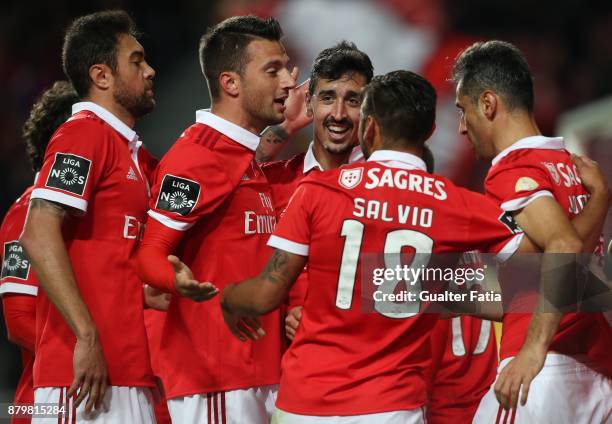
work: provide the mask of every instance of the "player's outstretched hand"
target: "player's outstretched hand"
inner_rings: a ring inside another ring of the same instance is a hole
[[[543,367],[546,354],[545,349],[527,348],[523,347],[519,353],[505,366],[495,384],[494,388],[497,399],[503,408],[507,410],[516,408],[518,399],[520,392],[521,398],[521,407],[526,404],[531,382],[537,375]]]
[[[281,125],[286,130],[288,135],[291,136],[307,125],[312,122],[312,116],[308,116],[306,105],[306,96],[308,92],[309,83],[309,79],[289,91],[288,97],[285,102],[285,119]],[[297,67],[295,67],[292,72],[292,76],[297,80],[299,72]]]
[[[302,306],[296,306],[289,310],[285,319],[285,323],[286,337],[291,340],[293,340],[295,336],[298,327],[302,316]]]
[[[584,186],[590,194],[597,193],[605,194],[610,198],[610,188],[605,176],[598,164],[598,163],[584,156],[572,154],[571,157],[577,169],[580,178]]]
[[[107,372],[107,368],[101,345],[97,337],[87,339],[77,339],[74,350],[73,360],[74,380],[67,393],[69,398],[76,394],[75,407],[79,406],[83,400],[87,398],[85,409],[88,413],[94,409],[100,409],[106,392],[108,387]]]
[[[223,306],[221,301],[221,308],[225,322],[233,335],[243,342],[249,339],[253,340],[257,340],[265,335],[265,332],[261,326],[259,319],[252,317],[242,317],[231,312]]]
[[[191,271],[187,265],[182,262],[179,258],[173,255],[169,255],[168,260],[173,266],[175,274],[175,288],[179,294],[197,302],[207,301],[211,299],[219,293],[219,290],[212,284],[208,282],[201,283],[195,280]]]
[[[167,311],[168,309],[171,298],[171,294],[162,291],[148,285],[144,285],[143,292],[144,290],[144,301],[146,306],[152,309],[163,311]]]

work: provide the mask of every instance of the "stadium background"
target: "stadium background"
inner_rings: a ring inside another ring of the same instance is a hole
[[[0,176],[0,217],[33,179],[20,138],[21,127],[36,96],[55,80],[64,78],[61,68],[60,57],[63,31],[72,19],[80,15],[109,8],[123,8],[132,14],[144,35],[142,40],[149,63],[158,71],[155,80],[156,110],[137,124],[137,133],[154,154],[162,155],[185,127],[193,122],[195,109],[209,107],[209,99],[197,58],[198,41],[207,26],[229,16],[248,13],[278,17],[286,34],[285,43],[293,63],[301,66],[300,82],[307,78],[310,63],[318,51],[342,39],[353,41],[373,59],[376,74],[402,68],[424,73],[436,86],[439,93],[437,129],[430,143],[436,157],[438,171],[473,189],[480,190],[488,164],[474,159],[469,143],[457,135],[458,116],[454,106],[453,88],[446,80],[453,59],[461,48],[478,39],[500,38],[515,43],[525,52],[534,74],[536,97],[536,118],[544,135],[571,135],[572,147],[583,151],[599,161],[612,181],[612,65],[612,2],[571,0],[494,2],[482,0],[227,0],[154,2],[134,1],[80,1],[28,2],[11,0],[0,5]],[[10,401],[21,370],[18,349],[7,341],[5,327],[0,323],[0,402]],[[283,151],[283,158],[305,149],[311,133],[308,127]],[[606,241],[612,234],[612,224],[607,220]]]

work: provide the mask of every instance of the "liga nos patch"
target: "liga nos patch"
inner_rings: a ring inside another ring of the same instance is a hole
[[[188,215],[197,203],[200,193],[200,186],[197,182],[169,174],[166,174],[163,179],[157,200],[156,209],[163,210],[170,212],[178,213],[183,216]]]
[[[91,161],[85,158],[76,155],[63,153],[56,153],[54,162],[45,185],[46,187],[55,188],[81,196],[83,195],[90,169]]]
[[[18,279],[27,280],[30,269],[30,264],[21,245],[16,241],[4,242],[4,250],[2,266],[0,276],[0,278],[10,277]]]

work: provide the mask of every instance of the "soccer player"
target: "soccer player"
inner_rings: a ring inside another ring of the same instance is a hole
[[[73,105],[71,118],[56,131],[48,145],[41,170],[31,195],[30,206],[23,233],[20,239],[42,288],[37,301],[37,337],[34,367],[35,402],[59,405],[56,419],[74,422],[154,422],[150,398],[153,382],[143,318],[143,286],[134,270],[134,256],[141,228],[145,220],[149,196],[147,183],[142,167],[149,159],[132,127],[138,118],[153,110],[155,104],[152,87],[155,72],[148,64],[131,18],[124,11],[104,11],[77,18],[69,27],[65,35],[62,57],[64,70],[82,101]]]
[[[434,87],[421,77],[408,71],[397,71],[373,79],[365,90],[359,129],[360,140],[367,162],[307,176],[300,184],[269,242],[275,249],[264,270],[257,277],[225,287],[220,304],[229,326],[235,326],[235,315],[258,316],[277,308],[308,261],[309,286],[299,330],[284,357],[275,421],[289,423],[333,422],[370,423],[420,423],[425,421],[426,385],[423,372],[431,363],[429,337],[438,317],[435,313],[424,313],[419,300],[398,305],[399,311],[389,311],[393,303],[375,302],[367,294],[372,288],[372,275],[363,262],[375,253],[384,256],[388,268],[403,253],[415,252],[413,267],[425,266],[431,253],[457,252],[473,249],[511,253],[521,236],[502,223],[500,209],[483,196],[455,186],[448,179],[427,173],[421,156],[424,143],[434,129],[436,97]],[[398,281],[388,287],[392,294]]]
[[[461,112],[460,132],[468,137],[479,156],[493,160],[485,182],[486,194],[505,211],[511,213],[530,239],[546,253],[576,253],[582,250],[590,252],[597,243],[606,214],[609,197],[608,187],[592,188],[589,204],[598,202],[604,205],[601,216],[591,222],[598,228],[583,239],[570,222],[584,207],[589,194],[582,185],[562,138],[549,138],[541,135],[533,117],[533,84],[527,62],[521,52],[511,44],[499,41],[472,44],[459,56],[453,68],[453,79],[456,83],[457,105]],[[494,388],[483,398],[474,422],[490,422],[510,416],[518,423],[553,422],[557,423],[602,422],[609,418],[612,396],[610,385],[610,354],[612,350],[610,329],[600,313],[526,313],[525,304],[535,306],[536,288],[513,295],[503,319],[500,369]],[[502,292],[509,293],[511,288],[501,275]],[[561,293],[564,285],[559,283],[550,293]],[[554,255],[548,255],[542,261],[555,260]],[[516,407],[520,392],[520,407]],[[502,407],[513,411],[502,411]]]
[[[36,296],[38,292],[38,283],[27,258],[18,240],[25,222],[30,197],[33,187],[28,187],[7,212],[0,228],[1,261],[0,288],[4,315],[9,339],[20,347],[23,366],[22,374],[15,392],[14,404],[32,404],[34,400],[33,379],[33,369],[36,323]],[[70,116],[72,104],[79,100],[71,84],[66,81],[56,81],[52,87],[44,91],[33,106],[30,115],[23,128],[23,138],[31,165],[35,173],[40,170],[48,141],[57,128],[61,124]],[[12,423],[29,423],[31,418],[14,418]]]
[[[278,218],[286,207],[290,198],[303,178],[310,173],[338,168],[342,165],[363,159],[358,142],[359,113],[363,88],[373,77],[373,67],[369,57],[352,43],[344,41],[332,47],[323,50],[315,57],[308,84],[308,90],[305,97],[306,115],[314,124],[313,140],[305,153],[301,153],[288,160],[263,163],[262,168],[271,186],[274,205]],[[286,330],[288,338],[292,339],[299,322],[300,312],[307,289],[306,273],[304,274],[293,287],[288,299],[288,312]],[[264,146],[270,145],[266,151],[268,159],[286,141],[292,131],[284,129],[283,124],[269,128],[263,136],[258,151]],[[299,126],[299,116],[290,123]]]
[[[254,327],[268,335],[259,343],[243,343],[235,339],[222,322],[218,310],[217,288],[201,281],[214,281],[220,287],[253,274],[264,264],[268,253],[266,242],[275,225],[276,218],[268,183],[255,158],[260,133],[266,126],[281,123],[289,90],[295,87],[295,79],[287,68],[288,57],[281,42],[282,31],[277,20],[240,16],[227,19],[207,31],[200,42],[200,60],[212,100],[212,109],[197,111],[195,124],[188,128],[162,159],[158,168],[145,236],[138,256],[138,271],[143,281],[173,294],[162,333],[160,353],[163,367],[173,371],[162,374],[172,420],[176,422],[220,422],[262,423],[270,420],[280,376],[281,326],[279,314],[274,312],[262,318],[260,327],[252,320],[240,321],[241,338],[258,337]]]

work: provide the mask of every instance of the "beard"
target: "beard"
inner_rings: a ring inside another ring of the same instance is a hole
[[[133,117],[137,119],[153,111],[155,105],[155,101],[153,97],[148,95],[145,90],[139,94],[131,93],[119,79],[118,83],[113,93],[114,100],[129,112]]]
[[[245,112],[251,117],[252,121],[257,123],[262,129],[268,126],[279,124],[284,121],[284,114],[280,114],[275,110],[273,102],[266,102],[263,96],[258,95],[258,93],[245,92],[242,103],[242,106]]]

